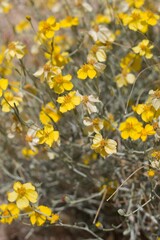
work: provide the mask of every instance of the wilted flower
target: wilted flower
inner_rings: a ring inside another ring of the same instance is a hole
[[[84,107],[85,107],[89,114],[98,112],[98,108],[96,107],[95,103],[99,103],[101,102],[98,97],[96,97],[92,95],[82,95],[78,93],[77,95],[80,96],[81,100],[82,103]]]
[[[104,139],[100,133],[96,134],[93,140],[93,143],[91,147],[95,152],[100,154],[103,158],[107,156],[117,152],[117,145],[116,141],[115,141],[111,139]]]
[[[11,42],[8,44],[8,48],[5,51],[5,56],[8,61],[9,61],[15,57],[18,59],[22,59],[24,57],[25,53],[24,48],[25,50],[25,46],[20,42]]]
[[[160,89],[156,89],[158,90],[153,91],[155,90],[150,90],[149,93],[149,100],[147,101],[151,102],[151,103],[157,112],[158,109],[160,109]]]

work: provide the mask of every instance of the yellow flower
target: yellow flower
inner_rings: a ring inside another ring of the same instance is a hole
[[[25,46],[20,42],[11,42],[8,44],[8,48],[4,51],[6,52],[4,53],[7,60],[9,61],[15,57],[18,59],[22,59],[24,57],[25,53],[24,48],[25,50]]]
[[[6,223],[11,224],[13,220],[18,218],[20,210],[19,212],[19,210],[17,206],[15,205],[17,204],[11,203],[7,204],[4,204],[0,205],[0,222],[2,223]]]
[[[97,73],[93,65],[89,64],[85,64],[78,70],[77,74],[79,79],[85,80],[88,76],[91,80],[92,79],[96,76]]]
[[[28,157],[26,158],[34,156],[38,153],[38,149],[36,148],[32,148],[34,149],[26,148],[26,147],[22,149],[22,154],[26,157]]]
[[[138,31],[138,30],[144,33],[146,33],[148,29],[148,25],[146,21],[145,20],[144,12],[142,12],[142,11],[138,9],[134,9],[131,13],[130,15],[124,14],[119,14],[120,19],[121,19],[125,27],[127,24],[129,28],[130,29],[134,31]]]
[[[2,95],[4,90],[6,90],[8,86],[8,79],[2,78],[0,80],[0,98]]]
[[[2,99],[1,103],[2,107],[2,111],[4,112],[8,112],[16,105],[17,107],[22,100],[22,97],[18,96],[14,96],[11,92],[8,91],[4,93],[4,99]]]
[[[54,224],[55,223],[59,220],[59,215],[57,214],[52,213],[50,217],[49,217],[46,219],[50,221],[50,224]]]
[[[44,128],[38,131],[37,130],[36,137],[40,138],[39,139],[39,142],[37,143],[42,144],[46,143],[50,148],[53,144],[53,143],[58,141],[59,139],[59,133],[58,131],[54,131],[54,129],[52,125],[47,125],[45,126],[44,127]]]
[[[41,33],[43,37],[48,38],[52,38],[54,35],[55,31],[59,30],[59,23],[56,23],[56,19],[52,16],[48,18],[46,18],[48,19],[44,21],[40,21],[38,28],[40,35]]]
[[[52,213],[51,209],[45,206],[41,205],[42,206],[39,206],[36,208],[35,209],[32,213],[29,214],[30,220],[32,225],[42,226],[51,215]]]
[[[30,25],[28,21],[26,20],[22,20],[22,21],[18,23],[15,27],[16,32],[19,33],[29,29],[30,27]]]
[[[15,182],[13,186],[14,191],[8,193],[8,201],[11,202],[15,202],[16,200],[16,204],[19,209],[23,209],[28,207],[30,203],[36,203],[38,199],[38,193],[36,191],[34,186],[30,182],[23,184],[19,182]]]
[[[124,57],[121,59],[120,64],[120,65],[123,70],[124,68],[126,72],[131,73],[129,72],[134,71],[136,72],[140,70],[141,68],[141,66],[142,60],[140,56],[134,53],[131,52],[129,53]]]
[[[153,151],[151,155],[151,156],[157,160],[159,160],[160,162],[160,151]]]
[[[149,45],[149,40],[145,39],[146,40],[143,40],[136,46],[132,48],[135,53],[141,55],[139,56],[144,56],[148,59],[152,58],[153,54],[152,55],[151,50],[154,46],[153,45]]]
[[[91,145],[91,149],[92,149],[97,153],[99,153],[104,159],[107,156],[117,152],[117,145],[116,141],[115,141],[111,139],[104,139],[100,133],[99,133],[95,135],[93,140],[93,144]]]
[[[47,49],[49,50],[45,53],[45,56],[46,58],[51,60],[51,61],[54,66],[61,67],[68,63],[70,59],[69,57],[69,53],[65,51],[62,51],[62,48],[59,46],[55,44],[54,43],[54,47],[51,48],[51,43],[49,44],[48,42],[48,46],[49,45]],[[56,37],[55,36],[54,41],[56,41]]]
[[[60,94],[64,92],[65,90],[69,91],[73,88],[73,84],[70,82],[72,78],[73,77],[69,74],[64,76],[62,74],[58,74],[60,75],[57,75],[51,78],[48,82],[49,85],[52,90],[52,87],[55,92],[56,93]]]
[[[58,97],[57,102],[61,104],[60,108],[60,112],[64,113],[65,112],[69,111],[73,109],[81,103],[81,98],[78,96],[76,96],[76,91],[70,91],[72,92],[68,92],[70,93],[66,95],[61,97]]]
[[[142,120],[146,122],[149,122],[153,120],[155,114],[155,110],[152,105],[144,104],[139,104],[137,105],[132,107],[132,108],[137,114],[141,115]]]
[[[0,13],[8,13],[12,8],[12,4],[10,4],[8,0],[1,0],[0,3]]]
[[[59,22],[60,23],[60,27],[63,28],[68,28],[73,26],[77,26],[79,23],[79,21],[77,17],[67,16],[67,17]]]
[[[147,172],[148,176],[150,177],[154,177],[155,173],[156,172],[152,169],[149,169]]]
[[[111,22],[111,18],[108,14],[108,16],[102,14],[98,14],[97,16],[96,14],[95,23],[97,24],[106,23],[107,24]]]
[[[95,223],[95,226],[99,229],[103,229],[103,227],[102,223],[98,221],[98,222]]]
[[[157,24],[160,17],[156,14],[155,14],[151,11],[147,11],[144,13],[144,17],[146,21],[149,25],[153,26]]]
[[[141,136],[140,137],[142,141],[146,141],[148,135],[153,135],[157,132],[155,132],[152,125],[148,124],[141,130]]]
[[[136,140],[140,138],[142,129],[142,123],[138,121],[135,117],[130,117],[125,120],[127,121],[122,122],[119,127],[119,129],[121,133],[121,137],[124,139],[128,139],[130,137],[132,140]]]
[[[56,106],[51,102],[47,103],[43,108],[42,106],[42,111],[40,113],[39,118],[40,116],[40,120],[44,125],[48,125],[46,124],[53,122],[51,121],[58,122],[60,120],[61,116],[57,109],[56,110]]]
[[[126,0],[126,2],[130,5],[128,6],[132,6],[136,8],[140,8],[142,5],[143,7],[143,5],[145,1],[146,0]]]

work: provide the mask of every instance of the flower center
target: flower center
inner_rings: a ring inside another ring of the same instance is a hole
[[[140,14],[138,13],[134,13],[133,12],[132,17],[134,21],[140,20]]]
[[[101,139],[100,146],[103,147],[106,145],[106,142],[104,138],[102,141]]]
[[[59,76],[57,76],[54,78],[57,84],[58,83],[63,83],[63,78],[60,74]]]
[[[83,96],[83,103],[86,104],[87,104],[89,100],[88,97],[89,96]]]
[[[155,98],[158,98],[159,100],[160,96],[160,90],[156,90],[157,91],[153,94],[157,97]]]
[[[44,67],[44,71],[45,71],[49,72],[51,69],[51,67],[47,64],[45,64]]]
[[[147,47],[146,45],[142,44],[140,46],[141,50],[146,51]]]
[[[17,192],[21,198],[22,197],[26,194],[26,189],[23,187],[22,187],[18,189]]]
[[[66,104],[70,102],[71,100],[71,96],[68,95],[64,97],[64,103]]]
[[[9,43],[8,48],[11,50],[15,50],[15,48],[16,48],[14,43]]]
[[[50,25],[46,22],[44,22],[43,25],[42,32],[45,33],[45,32],[50,30],[51,29]]]

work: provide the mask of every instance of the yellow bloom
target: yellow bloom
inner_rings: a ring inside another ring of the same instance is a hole
[[[57,214],[52,213],[50,217],[49,217],[46,219],[50,221],[50,224],[54,224],[55,223],[59,220],[59,215]]]
[[[39,139],[39,142],[37,143],[42,144],[46,143],[50,148],[53,144],[53,143],[58,141],[59,139],[59,133],[58,131],[54,131],[54,129],[52,125],[47,125],[45,126],[44,127],[44,128],[38,131],[37,130],[36,137],[40,138]]]
[[[135,117],[130,117],[125,120],[127,121],[122,122],[119,127],[119,129],[121,133],[121,137],[124,139],[128,139],[130,137],[132,140],[136,140],[140,138],[142,129],[142,123],[138,121]]]
[[[60,108],[60,112],[64,113],[65,112],[69,111],[73,109],[81,103],[81,98],[78,96],[76,96],[76,91],[70,91],[72,92],[68,92],[70,93],[66,95],[61,97],[58,97],[57,102],[61,104]]]
[[[107,156],[117,152],[117,145],[116,141],[115,141],[111,139],[104,139],[100,133],[99,133],[95,135],[93,140],[93,144],[91,145],[91,149],[92,149],[97,153],[99,153],[104,159]]]
[[[138,72],[141,68],[141,66],[142,60],[140,56],[134,53],[130,52],[127,55],[121,59],[120,64],[120,65],[123,70],[124,68],[126,72],[130,73],[132,71]]]
[[[98,222],[95,223],[95,226],[99,229],[103,229],[103,227],[102,223],[98,221]]]
[[[70,82],[72,78],[73,77],[69,74],[64,76],[62,74],[58,74],[60,75],[57,75],[51,78],[48,82],[49,85],[52,90],[52,87],[55,92],[56,93],[60,94],[64,92],[65,90],[69,91],[73,88],[73,84]]]
[[[142,141],[146,141],[146,140],[148,136],[149,135],[153,135],[157,132],[155,132],[152,125],[148,124],[141,130],[141,136],[140,137]]]
[[[93,65],[89,64],[85,64],[78,70],[77,74],[79,79],[85,80],[88,76],[91,80],[92,79],[96,76],[97,73]]]
[[[8,86],[8,79],[2,78],[0,80],[0,98],[2,95],[4,90],[6,90]]]
[[[10,4],[8,0],[1,0],[0,3],[0,13],[5,13],[5,14],[9,12],[12,8],[12,4]]]
[[[48,19],[44,21],[40,21],[38,28],[40,35],[41,33],[43,37],[48,38],[52,38],[54,35],[55,31],[59,30],[59,23],[56,23],[56,19],[52,16],[48,18],[46,18]]]
[[[51,102],[47,103],[43,108],[42,106],[42,111],[40,113],[39,118],[40,116],[40,120],[44,125],[48,125],[46,124],[53,122],[51,121],[58,122],[60,120],[61,116],[57,109],[56,110],[56,106]]]
[[[97,24],[106,23],[107,24],[111,22],[111,18],[108,14],[108,16],[102,14],[98,14],[97,16],[96,14],[95,23]]]
[[[149,122],[153,120],[155,114],[155,110],[152,105],[144,104],[138,104],[137,106],[133,106],[132,108],[137,114],[141,115],[142,120],[146,122]]]
[[[54,47],[51,48],[51,44],[48,43],[48,45],[49,45],[47,49],[49,50],[45,53],[45,56],[46,58],[51,60],[51,61],[54,66],[61,67],[68,63],[70,59],[69,57],[69,53],[65,51],[62,51],[62,48],[59,46],[55,44],[54,43]],[[56,41],[56,37],[55,36],[54,41]]]
[[[25,46],[20,42],[11,42],[8,44],[8,48],[4,51],[6,52],[4,53],[7,60],[9,61],[15,57],[18,59],[22,59],[24,57],[25,53],[24,48],[25,50]]]
[[[151,155],[151,156],[157,160],[160,160],[160,151],[153,151]]]
[[[149,45],[149,40],[145,39],[146,40],[143,40],[136,46],[132,48],[135,53],[141,55],[139,56],[144,56],[148,59],[152,58],[153,54],[152,55],[151,50],[154,46],[153,45]]]
[[[42,206],[39,206],[36,208],[35,209],[32,213],[29,214],[30,220],[32,225],[42,226],[51,215],[52,213],[51,209],[45,206],[41,205]]]
[[[2,111],[4,112],[8,112],[16,105],[17,107],[22,100],[22,97],[18,96],[14,96],[11,92],[8,91],[4,93],[4,99],[2,99],[1,103],[2,107]]]
[[[146,21],[149,25],[153,26],[157,24],[160,17],[156,14],[155,14],[151,11],[147,11],[144,13],[144,17]]]
[[[130,29],[134,31],[138,31],[138,30],[144,33],[146,33],[148,29],[148,25],[146,21],[145,20],[144,12],[142,12],[142,11],[138,9],[134,9],[131,13],[130,15],[124,14],[119,14],[119,16],[122,21],[124,25],[124,26],[128,26],[129,28]]]
[[[19,212],[19,210],[17,206],[15,205],[17,204],[11,203],[7,204],[4,204],[0,205],[0,222],[2,223],[6,223],[11,224],[13,220],[18,218],[20,210]]]
[[[38,193],[36,191],[34,186],[30,182],[28,183],[23,184],[19,182],[15,182],[13,186],[14,191],[8,193],[8,201],[11,202],[15,202],[16,200],[16,204],[19,209],[23,209],[29,206],[30,202],[32,203],[36,203],[38,199]]]
[[[17,24],[15,28],[16,32],[19,33],[29,29],[30,27],[30,25],[28,21],[27,20],[23,20]]]
[[[130,5],[128,6],[132,6],[136,8],[139,8],[144,5],[145,0],[126,0],[126,2]]]
[[[26,158],[34,156],[38,153],[38,149],[36,148],[33,149],[35,150],[28,148],[26,148],[26,147],[22,149],[22,154],[26,157],[28,157]]]
[[[156,172],[152,169],[149,169],[147,172],[148,176],[150,177],[154,177],[155,173]]]
[[[63,28],[68,28],[73,26],[77,26],[79,23],[79,21],[77,17],[67,16],[67,17],[59,22],[60,23],[60,27]]]

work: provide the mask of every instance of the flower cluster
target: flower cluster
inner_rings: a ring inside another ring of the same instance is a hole
[[[50,208],[46,206],[43,205],[37,206],[38,202],[38,193],[36,190],[35,186],[31,183],[30,182],[22,184],[21,182],[15,182],[13,186],[13,190],[12,192],[8,192],[8,204],[4,204],[0,205],[0,222],[2,223],[6,223],[10,224],[16,219],[22,216],[27,216],[30,220],[31,224],[34,225],[40,226],[44,224],[48,221],[52,224],[58,221],[59,220],[59,216],[58,214],[54,214]]]

